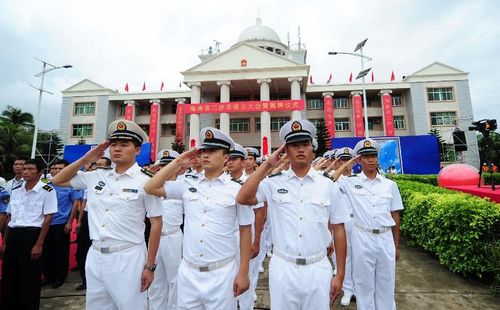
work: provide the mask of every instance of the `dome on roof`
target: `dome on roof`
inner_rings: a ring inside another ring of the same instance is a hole
[[[274,42],[281,43],[280,39],[278,35],[272,28],[262,25],[262,22],[260,18],[257,18],[256,25],[251,26],[245,29],[240,35],[237,42],[250,41],[261,40]]]

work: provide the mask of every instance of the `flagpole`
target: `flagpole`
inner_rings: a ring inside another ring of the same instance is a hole
[[[368,118],[367,102],[366,95],[365,76],[364,74],[362,77],[362,82],[363,102],[364,109],[365,129],[365,138],[368,139],[369,137]],[[360,50],[361,58],[361,72],[365,71],[364,70],[364,61],[363,48],[361,45]]]

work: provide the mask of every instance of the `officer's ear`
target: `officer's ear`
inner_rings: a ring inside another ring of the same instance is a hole
[[[135,146],[135,156],[137,156],[141,151],[141,146]]]

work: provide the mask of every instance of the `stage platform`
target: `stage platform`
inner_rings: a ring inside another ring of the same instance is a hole
[[[491,199],[489,200],[496,202],[496,203],[500,203],[500,185],[496,185],[496,190],[493,191],[491,188],[491,185],[483,185],[479,188],[476,186],[445,186],[445,188],[455,190],[474,195],[481,197],[486,197]]]

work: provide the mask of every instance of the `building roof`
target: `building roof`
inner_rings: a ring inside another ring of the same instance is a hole
[[[251,41],[268,41],[278,43],[282,43],[277,33],[271,28],[267,26],[262,25],[262,20],[259,18],[256,19],[256,24],[247,28],[239,35],[238,42]]]

